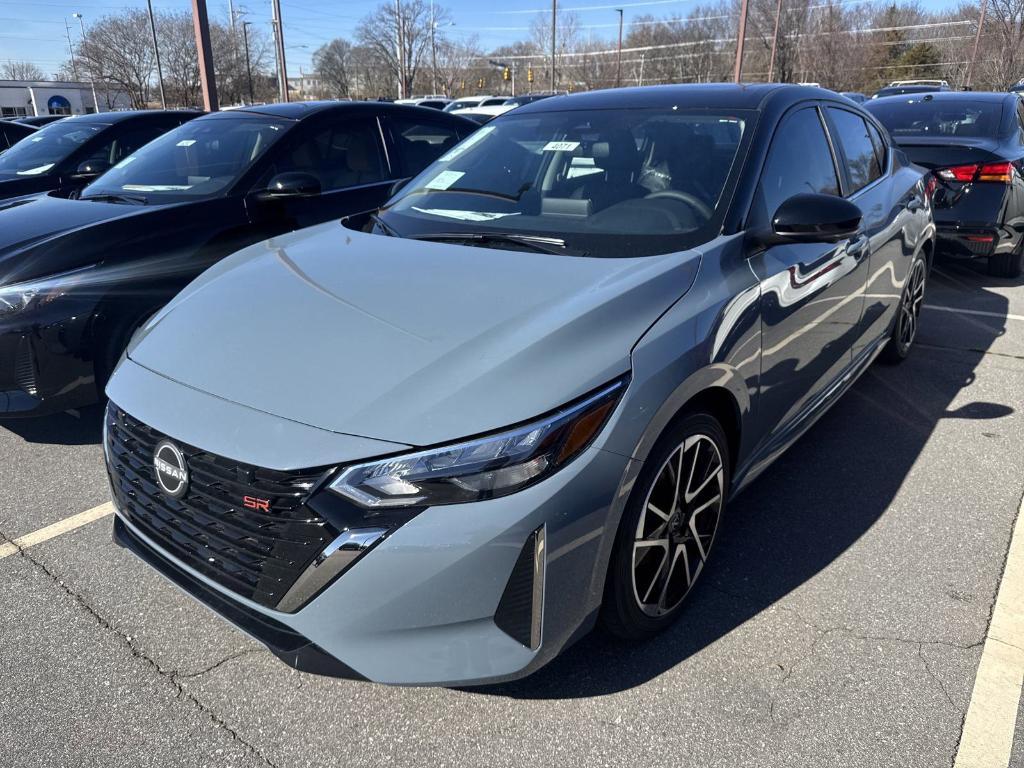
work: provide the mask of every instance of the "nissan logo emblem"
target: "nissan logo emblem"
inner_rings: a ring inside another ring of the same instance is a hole
[[[184,456],[179,448],[173,443],[167,440],[162,440],[156,447],[154,451],[153,462],[157,483],[163,492],[174,498],[180,498],[184,496],[188,486],[188,471]]]

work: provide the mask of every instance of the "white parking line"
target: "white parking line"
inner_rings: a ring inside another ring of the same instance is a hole
[[[16,553],[20,550],[46,541],[95,521],[111,515],[114,510],[112,502],[107,502],[98,506],[59,521],[55,523],[0,545],[0,560]]]
[[[983,650],[961,737],[954,768],[1007,768],[1011,755],[1017,714],[1024,678],[1024,500],[1022,500],[1011,541],[1004,571]]]
[[[1024,321],[1024,315],[1019,315],[993,312],[960,308],[949,307],[938,305],[925,304],[922,308],[960,314],[980,316],[1019,321]]]

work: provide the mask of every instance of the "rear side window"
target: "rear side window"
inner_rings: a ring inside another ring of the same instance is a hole
[[[430,122],[414,121],[403,118],[392,118],[392,127],[395,141],[404,165],[404,174],[410,177],[419,173],[431,163],[458,143],[460,138],[453,128]]]
[[[880,177],[881,169],[874,144],[868,130],[867,122],[857,114],[844,110],[829,107],[828,111],[835,127],[840,146],[836,148],[844,158],[851,187],[848,193],[853,194]]]
[[[884,174],[887,164],[887,150],[885,142],[877,128],[872,123],[867,123],[869,135],[875,151],[876,158],[882,173]]]
[[[794,195],[802,193],[839,194],[839,186],[833,157],[817,109],[810,107],[791,114],[785,118],[776,132],[769,150],[755,200],[754,219],[767,223],[783,202]]]

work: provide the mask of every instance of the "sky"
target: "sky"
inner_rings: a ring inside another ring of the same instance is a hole
[[[69,57],[65,21],[71,24],[71,37],[77,41],[81,33],[73,13],[81,13],[86,27],[94,20],[126,8],[146,8],[146,0],[0,0],[0,60],[30,61],[51,74]],[[311,70],[312,53],[322,44],[338,36],[351,38],[356,23],[380,4],[381,0],[281,0],[289,77]],[[550,9],[549,0],[505,0],[496,7],[476,0],[438,0],[439,4],[447,8],[456,24],[443,30],[444,34],[457,38],[467,38],[475,35],[484,50],[528,37],[530,23],[542,9]],[[577,14],[584,34],[606,39],[615,37],[618,20],[615,8],[622,7],[627,26],[631,17],[649,13],[657,17],[687,13],[699,0],[560,0],[559,7]],[[244,11],[246,19],[270,32],[271,0],[234,0],[235,11]],[[154,10],[189,10],[192,0],[153,0]],[[207,0],[210,17],[228,19],[228,0]],[[954,5],[956,0],[921,0],[924,8],[934,10]]]

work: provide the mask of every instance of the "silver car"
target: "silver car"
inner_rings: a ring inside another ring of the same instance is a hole
[[[138,331],[109,384],[104,444],[116,508],[115,539],[298,669],[399,684],[472,684],[517,678],[536,670],[598,623],[620,636],[642,639],[671,625],[709,561],[725,505],[813,423],[879,355],[899,363],[915,339],[935,239],[924,178],[869,115],[840,95],[814,88],[768,85],[638,88],[576,95],[530,103],[477,131],[404,186],[375,217],[306,228],[244,249],[209,269]]]

